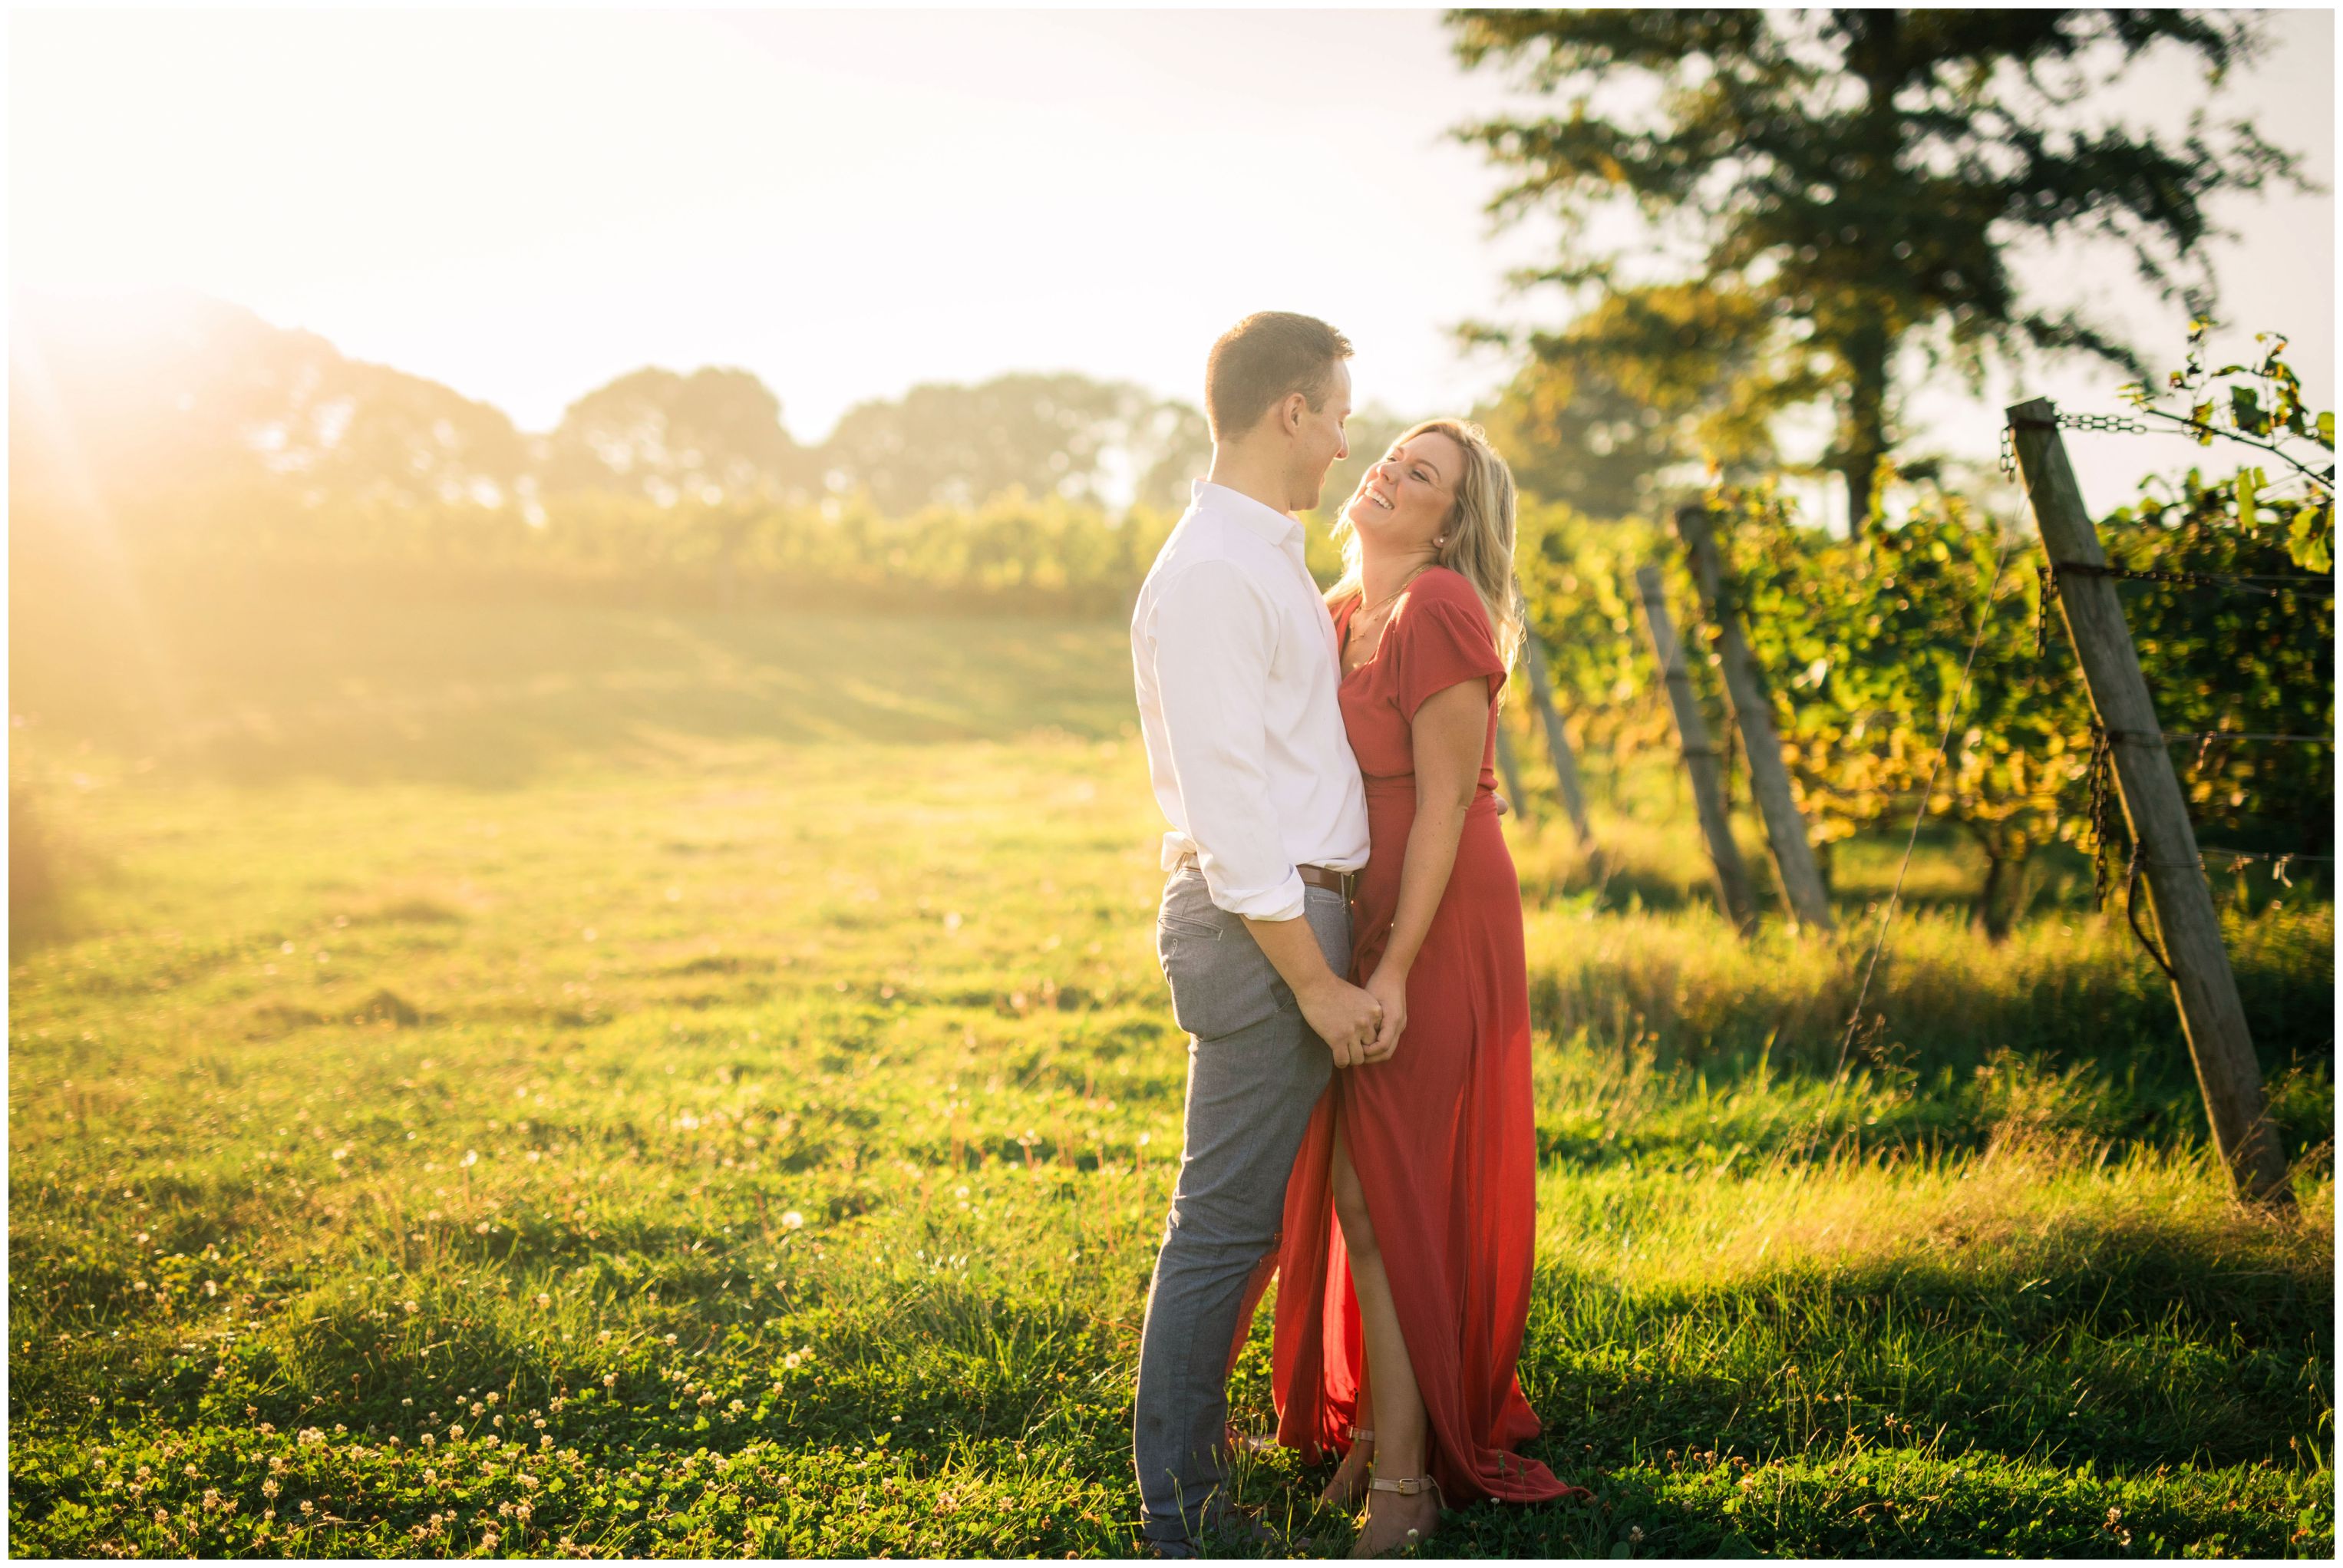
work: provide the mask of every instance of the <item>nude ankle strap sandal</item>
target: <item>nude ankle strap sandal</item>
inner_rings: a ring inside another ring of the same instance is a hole
[[[1376,1436],[1373,1430],[1360,1428],[1353,1426],[1350,1432],[1350,1441],[1354,1444],[1361,1442],[1373,1442]]]
[[[1426,1492],[1437,1493],[1438,1487],[1435,1479],[1428,1475],[1396,1479],[1373,1478],[1368,1484],[1372,1490],[1408,1496],[1418,1495]]]

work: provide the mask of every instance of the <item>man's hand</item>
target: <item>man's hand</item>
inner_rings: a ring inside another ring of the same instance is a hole
[[[1337,1068],[1353,1067],[1371,1059],[1367,1053],[1377,1034],[1383,1010],[1382,1004],[1369,991],[1333,976],[1330,969],[1322,984],[1307,992],[1296,990],[1296,997],[1307,1022],[1328,1046]]]
[[[1407,970],[1386,962],[1378,966],[1364,990],[1381,1005],[1381,1021],[1374,1038],[1366,1048],[1363,1059],[1369,1062],[1385,1060],[1394,1054],[1407,1023]]]
[[[1246,927],[1295,997],[1306,1020],[1328,1046],[1337,1067],[1357,1066],[1374,1038],[1381,1016],[1382,1005],[1363,990],[1343,980],[1329,965],[1313,930],[1305,917],[1272,921],[1245,917]]]

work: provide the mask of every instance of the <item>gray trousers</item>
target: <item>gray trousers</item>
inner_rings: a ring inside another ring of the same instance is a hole
[[[1148,1302],[1137,1377],[1133,1448],[1147,1537],[1172,1543],[1192,1537],[1217,1522],[1228,1508],[1223,1484],[1229,1359],[1249,1278],[1277,1244],[1287,1184],[1303,1132],[1332,1070],[1330,1052],[1303,1020],[1294,998],[1239,918],[1212,905],[1201,873],[1191,864],[1167,880],[1158,918],[1159,957],[1171,990],[1175,1020],[1191,1036],[1182,1162]],[[1305,888],[1305,917],[1335,973],[1349,972],[1352,920],[1345,901],[1331,890]]]

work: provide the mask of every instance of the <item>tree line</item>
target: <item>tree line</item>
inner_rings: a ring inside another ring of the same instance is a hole
[[[522,433],[502,411],[421,377],[347,358],[316,334],[279,329],[232,304],[183,294],[133,301],[19,303],[18,351],[12,358],[12,502],[37,509],[103,505],[130,521],[205,490],[272,487],[293,506],[358,499],[511,509],[532,519],[557,497],[634,496],[657,505],[791,502],[862,496],[890,516],[938,506],[973,506],[1011,490],[1085,505],[1178,507],[1210,447],[1202,415],[1186,403],[1076,374],[1012,373],[973,386],[931,384],[851,407],[824,441],[802,443],[787,429],[779,396],[743,368],[637,369],[577,398],[549,433]]]

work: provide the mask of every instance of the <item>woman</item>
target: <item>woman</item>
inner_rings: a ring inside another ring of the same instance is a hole
[[[1365,777],[1372,849],[1354,898],[1354,978],[1378,999],[1398,1040],[1393,1055],[1338,1073],[1316,1110],[1287,1191],[1273,1348],[1281,1440],[1313,1458],[1323,1449],[1344,1455],[1325,1500],[1368,1503],[1353,1556],[1378,1556],[1431,1533],[1443,1508],[1483,1496],[1529,1503],[1584,1493],[1509,1451],[1541,1430],[1515,1379],[1533,1266],[1535,1145],[1530,1096],[1530,1028],[1519,886],[1500,828],[1492,763],[1498,697],[1522,632],[1513,579],[1514,492],[1509,470],[1476,426],[1441,418],[1414,427],[1367,474],[1343,513],[1346,574],[1327,597],[1342,648],[1340,697],[1350,743]]]

